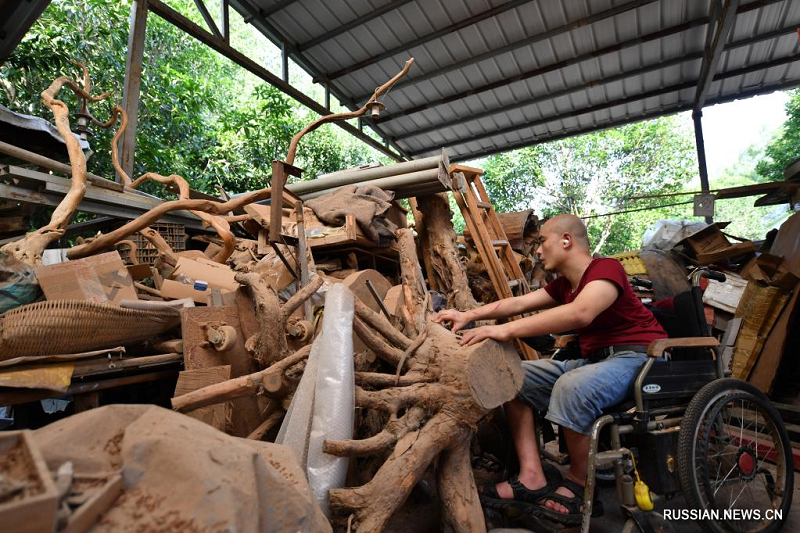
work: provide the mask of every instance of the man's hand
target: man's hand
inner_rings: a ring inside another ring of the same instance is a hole
[[[504,342],[510,339],[510,335],[505,323],[500,325],[483,326],[468,330],[462,335],[459,344],[463,346],[470,346],[486,339],[493,339],[499,342]]]
[[[439,311],[433,320],[437,323],[441,323],[445,321],[448,321],[452,323],[451,331],[455,333],[462,329],[470,320],[467,313],[461,312],[454,309],[448,309],[446,310]]]

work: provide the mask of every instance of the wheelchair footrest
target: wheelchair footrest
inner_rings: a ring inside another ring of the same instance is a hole
[[[611,450],[595,453],[594,460],[595,464],[603,464],[611,462],[617,460],[623,459],[630,456],[631,452],[626,448],[619,448],[621,449]]]

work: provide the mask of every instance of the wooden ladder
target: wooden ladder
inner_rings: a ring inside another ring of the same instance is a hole
[[[508,298],[528,293],[529,287],[480,178],[484,170],[462,165],[450,165],[450,173],[453,193],[477,249],[485,265],[494,289],[500,299]],[[538,360],[537,352],[518,338],[516,342],[519,352],[528,360]],[[522,316],[513,316],[508,320],[516,320]]]

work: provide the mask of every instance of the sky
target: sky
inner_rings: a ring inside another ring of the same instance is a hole
[[[788,92],[776,92],[771,94],[759,96],[704,108],[702,120],[709,178],[712,187],[715,179],[719,177],[724,169],[737,161],[740,153],[754,143],[763,144],[770,134],[782,125],[786,118],[785,105],[789,99]]]

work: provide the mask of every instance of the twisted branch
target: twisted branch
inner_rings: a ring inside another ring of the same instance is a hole
[[[383,85],[377,88],[370,99],[359,109],[355,111],[333,114],[324,116],[311,123],[294,136],[290,143],[287,153],[286,163],[293,165],[296,154],[297,146],[301,138],[306,134],[316,129],[320,126],[326,123],[343,120],[348,120],[365,114],[369,108],[373,103],[377,102],[377,98],[387,91],[401,78],[408,72],[414,59],[410,58],[405,64],[401,71]]]

